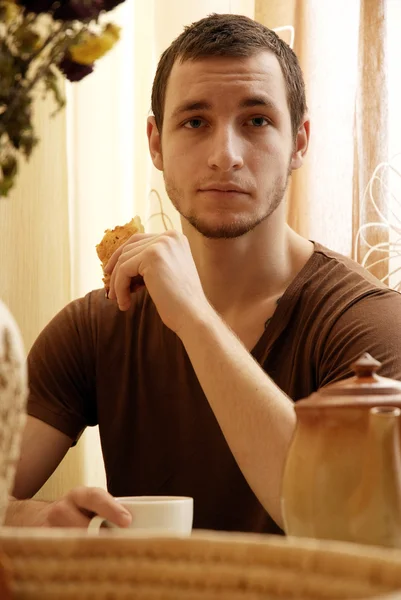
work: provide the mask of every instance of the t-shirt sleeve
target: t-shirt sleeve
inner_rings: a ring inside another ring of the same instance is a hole
[[[28,356],[29,392],[27,413],[41,420],[64,433],[75,442],[87,425],[97,425],[95,383],[95,361],[89,313],[90,301],[89,296],[72,302],[54,317],[37,338]]]
[[[324,338],[321,342],[322,352],[318,365],[318,388],[354,375],[350,365],[357,360],[363,353],[367,352],[382,364],[378,371],[379,375],[401,381],[401,295],[393,290],[377,289],[352,303],[336,320],[328,332],[321,331]]]

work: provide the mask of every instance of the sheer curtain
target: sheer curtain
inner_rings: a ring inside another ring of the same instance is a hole
[[[352,250],[352,204],[353,182],[353,132],[355,97],[357,85],[359,3],[342,0],[335,2],[322,2],[318,0],[274,1],[256,0],[255,17],[269,27],[292,25],[296,31],[294,49],[298,56],[305,76],[307,99],[311,121],[311,142],[304,167],[293,174],[288,196],[288,221],[299,233],[346,254],[350,255]]]
[[[372,53],[373,47],[373,56],[368,57],[373,74],[371,78],[369,100],[367,107],[371,114],[365,119],[371,123],[372,135],[372,142],[370,151],[375,159],[368,153],[367,157],[371,163],[371,170],[362,200],[360,221],[361,226],[358,232],[355,251],[363,264],[394,289],[401,291],[401,119],[400,115],[401,95],[401,84],[399,74],[399,68],[401,56],[400,28],[401,20],[401,3],[397,0],[387,0],[381,12],[385,16],[377,19],[377,11],[373,18],[366,14],[368,25],[376,40],[376,46],[365,48],[365,52]],[[387,90],[388,98],[388,106],[377,106],[378,99],[383,97],[382,90]],[[387,149],[387,155],[380,160],[374,156],[380,145]],[[377,51],[377,42],[380,38],[385,40],[384,46]],[[387,136],[383,136],[383,132],[387,132]]]
[[[356,99],[355,122],[354,159],[354,214],[353,225],[354,241],[357,240],[357,231],[375,219],[375,210],[371,205],[364,202],[366,188],[377,165],[389,159],[388,138],[388,91],[387,22],[386,18],[388,3],[384,0],[373,3],[365,0],[361,2],[360,15],[358,65],[358,85]],[[369,245],[384,244],[388,243],[388,231],[381,227],[373,227],[361,237],[354,251],[356,257],[360,262]],[[387,280],[389,265],[385,260],[372,266],[371,271],[379,278]],[[387,204],[384,198],[378,198],[379,209],[385,215],[387,211]],[[379,257],[373,254],[373,261]]]
[[[389,283],[394,289],[401,290],[401,245],[400,241],[401,233],[401,104],[401,80],[400,76],[401,44],[400,32],[401,18],[401,3],[397,0],[388,0],[387,39],[388,73],[387,81],[389,97],[388,112],[388,136],[389,162],[392,168],[388,168],[388,190],[385,196],[387,203],[388,227],[387,228],[390,245],[389,253],[390,271]]]

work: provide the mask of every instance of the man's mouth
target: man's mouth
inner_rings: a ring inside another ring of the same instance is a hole
[[[200,188],[200,192],[209,192],[232,193],[236,193],[247,194],[248,192],[243,188],[237,185],[229,183],[230,184],[222,184],[214,183]]]

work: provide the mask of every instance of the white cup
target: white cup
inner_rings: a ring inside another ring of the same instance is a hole
[[[193,516],[193,498],[188,497],[166,496],[136,496],[132,497],[125,497],[115,498],[123,507],[131,513],[132,517],[132,521],[128,528],[138,530],[156,531],[176,534],[181,535],[190,535],[192,530]],[[118,527],[100,516],[95,516],[90,522],[87,530],[98,531],[103,527],[115,528]]]

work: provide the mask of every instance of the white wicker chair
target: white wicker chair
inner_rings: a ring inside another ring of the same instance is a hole
[[[3,524],[9,494],[13,484],[16,462],[19,456],[21,434],[25,419],[25,408],[27,393],[27,382],[24,350],[20,334],[16,324],[5,305],[0,300],[0,525]]]

